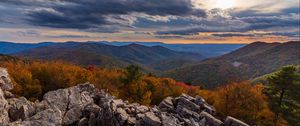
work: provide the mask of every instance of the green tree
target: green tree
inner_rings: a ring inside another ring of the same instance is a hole
[[[276,123],[277,121],[281,115],[287,120],[290,125],[299,125],[299,118],[300,120],[299,114],[300,104],[299,106],[300,100],[300,91],[299,93],[300,85],[300,76],[298,72],[297,74],[297,68],[294,66],[289,65],[284,67],[278,72],[273,75],[269,76],[267,79],[269,84],[267,90],[267,94],[270,98],[271,107],[275,113],[276,115],[276,121],[275,119]]]
[[[125,73],[125,77],[123,79],[124,84],[127,85],[133,83],[135,83],[139,81],[143,75],[141,71],[139,66],[135,65],[131,65],[127,67],[126,66]]]

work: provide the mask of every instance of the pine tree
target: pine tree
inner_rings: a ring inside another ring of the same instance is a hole
[[[298,73],[297,72],[297,68],[294,66],[289,65],[284,67],[278,72],[271,76],[267,78],[269,84],[267,90],[267,94],[270,98],[270,100],[271,106],[276,115],[276,122],[282,114],[284,118],[292,125],[298,125],[300,116],[299,118],[300,107],[299,102],[300,104],[300,91],[299,93],[300,85],[300,74]]]
[[[141,79],[141,78],[143,74],[142,74],[140,69],[139,66],[133,65],[129,65],[131,66],[126,67],[125,72],[125,78],[122,80],[124,80],[124,84],[126,85],[132,83],[134,83]]]

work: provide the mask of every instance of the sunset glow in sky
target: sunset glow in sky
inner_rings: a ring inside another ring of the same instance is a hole
[[[62,41],[132,41],[155,42],[178,43],[247,43],[257,41],[277,42],[286,41],[299,40],[300,34],[299,27],[300,23],[299,0],[251,0],[247,1],[243,0],[0,0],[0,41],[25,42]]]

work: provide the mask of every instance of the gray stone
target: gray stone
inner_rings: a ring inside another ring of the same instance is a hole
[[[201,110],[203,110],[208,113],[212,115],[215,115],[216,113],[216,112],[215,108],[207,103],[206,102],[202,97],[198,96],[196,96],[195,100],[195,104],[199,105]]]
[[[208,113],[203,111],[203,112],[200,113],[200,116],[201,120],[205,120],[204,123],[205,121],[205,125],[212,126],[222,126],[223,124],[223,122],[217,119]]]
[[[31,117],[32,116],[36,113],[35,108],[33,103],[29,101],[24,97],[19,97],[21,98],[13,98],[8,100],[9,107],[8,111],[10,116],[10,120],[15,121],[20,120],[18,119],[25,120],[27,118]]]
[[[119,123],[119,124],[124,125],[127,120],[128,120],[129,116],[125,110],[121,108],[118,108],[116,112],[117,119]]]
[[[190,101],[194,101],[195,99],[195,98],[188,95],[184,93],[179,97],[182,97]]]
[[[4,92],[5,91],[13,89],[13,85],[9,75],[6,69],[5,68],[1,68],[0,66],[0,90],[1,88]]]
[[[227,117],[224,123],[225,123],[225,126],[249,126],[249,125],[239,120],[229,116],[227,116]]]
[[[89,119],[84,117],[85,118],[80,119],[77,125],[78,126],[88,126],[89,124]]]
[[[90,104],[86,106],[85,107],[83,112],[83,116],[88,117],[89,117],[92,112],[93,114],[97,115],[101,109],[99,106],[93,103],[94,104]]]
[[[63,124],[66,125],[71,124],[76,121],[79,120],[82,115],[82,112],[85,106],[86,106],[93,103],[93,101],[92,96],[90,96],[94,90],[94,86],[93,86],[89,84],[82,84],[77,86],[76,86],[65,89],[61,89],[54,91],[49,92],[44,95],[44,99],[50,108],[55,107],[57,107],[63,114]]]
[[[147,106],[141,105],[139,106],[135,106],[136,113],[145,113],[149,111],[149,108]]]
[[[54,109],[49,109],[42,111],[38,113],[32,117],[24,121],[17,121],[10,124],[8,125],[13,126],[53,126],[62,125],[62,114],[60,110],[56,108],[52,108]]]
[[[88,123],[89,126],[96,126],[97,125],[97,121],[100,121],[98,120],[97,120],[96,116],[92,113],[91,113]],[[100,125],[103,126],[111,126],[109,125]]]
[[[170,115],[167,113],[163,113],[161,114],[162,126],[180,126],[181,125],[179,120],[175,117],[171,115]]]
[[[186,118],[190,118],[190,117],[198,119],[199,118],[199,114],[198,113],[188,109],[183,106],[179,105],[178,107],[177,105],[176,113],[177,113],[182,117]]]
[[[67,111],[65,111],[65,112],[62,119],[63,119],[63,124],[67,125],[70,124],[71,124],[76,121],[79,120],[82,115],[82,108],[79,107],[81,106],[75,106],[73,107]]]
[[[4,125],[8,123],[9,123],[9,118],[7,110],[8,108],[8,103],[6,99],[5,100],[4,95],[2,90],[0,87],[0,114],[1,112],[0,117],[0,125]]]
[[[136,118],[134,117],[129,117],[127,123],[128,121],[128,125],[135,125],[136,123]]]
[[[190,99],[192,98],[187,99],[187,98],[180,96],[182,97],[177,98],[176,100],[177,106],[181,106],[189,110],[196,112],[200,112],[200,106],[196,104],[189,100]]]
[[[150,126],[160,126],[162,124],[159,117],[157,117],[154,113],[150,112],[146,112],[148,113],[145,113],[145,115],[142,119],[145,124],[145,125]]]
[[[16,98],[16,95],[15,95],[8,91],[4,91],[3,90],[5,99]]]
[[[160,110],[166,112],[170,112],[174,110],[174,106],[172,100],[174,99],[172,97],[168,97],[164,99],[158,106]]]

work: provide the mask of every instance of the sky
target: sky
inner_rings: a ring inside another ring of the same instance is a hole
[[[80,42],[91,41],[117,41],[126,42],[130,41],[151,42],[180,43],[249,43],[257,41],[276,42],[294,41],[300,39],[300,19],[299,0],[198,0],[0,0],[0,41],[22,42],[23,43],[76,41]]]

